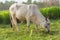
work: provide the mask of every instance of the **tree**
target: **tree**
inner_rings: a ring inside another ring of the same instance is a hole
[[[46,6],[59,6],[59,0],[44,0],[44,3],[48,5]]]
[[[8,10],[10,6],[14,3],[15,3],[17,2],[13,1],[8,2],[10,1],[5,1],[5,3],[1,2],[0,3],[0,10]]]
[[[27,3],[27,4],[31,4],[32,0],[28,0]]]
[[[32,3],[37,4],[38,2],[36,0]]]

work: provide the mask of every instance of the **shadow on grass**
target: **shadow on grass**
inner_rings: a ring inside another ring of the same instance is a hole
[[[44,31],[42,31],[43,34],[50,35],[58,35],[59,33],[59,31],[50,31],[49,33]]]
[[[58,35],[59,33],[59,31],[52,31],[48,34],[53,35]]]

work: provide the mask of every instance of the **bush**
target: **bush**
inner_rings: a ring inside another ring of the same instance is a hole
[[[47,8],[41,8],[40,11],[44,16],[47,16],[51,19],[55,19],[60,18],[60,7],[49,7]]]
[[[0,23],[7,24],[11,23],[10,22],[9,12],[7,11],[0,11]]]

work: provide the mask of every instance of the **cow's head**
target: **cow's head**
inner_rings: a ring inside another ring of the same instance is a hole
[[[48,33],[50,30],[50,21],[47,17],[43,20],[42,21],[41,25],[42,23],[42,27],[44,27]]]

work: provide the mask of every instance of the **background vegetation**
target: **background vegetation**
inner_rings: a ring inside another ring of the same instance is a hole
[[[9,24],[10,22],[10,20],[9,11],[5,10],[6,11],[0,11],[0,24]]]
[[[45,16],[50,18],[51,19],[59,19],[60,17],[60,6],[55,6],[51,7],[48,7],[40,9],[41,13]]]

